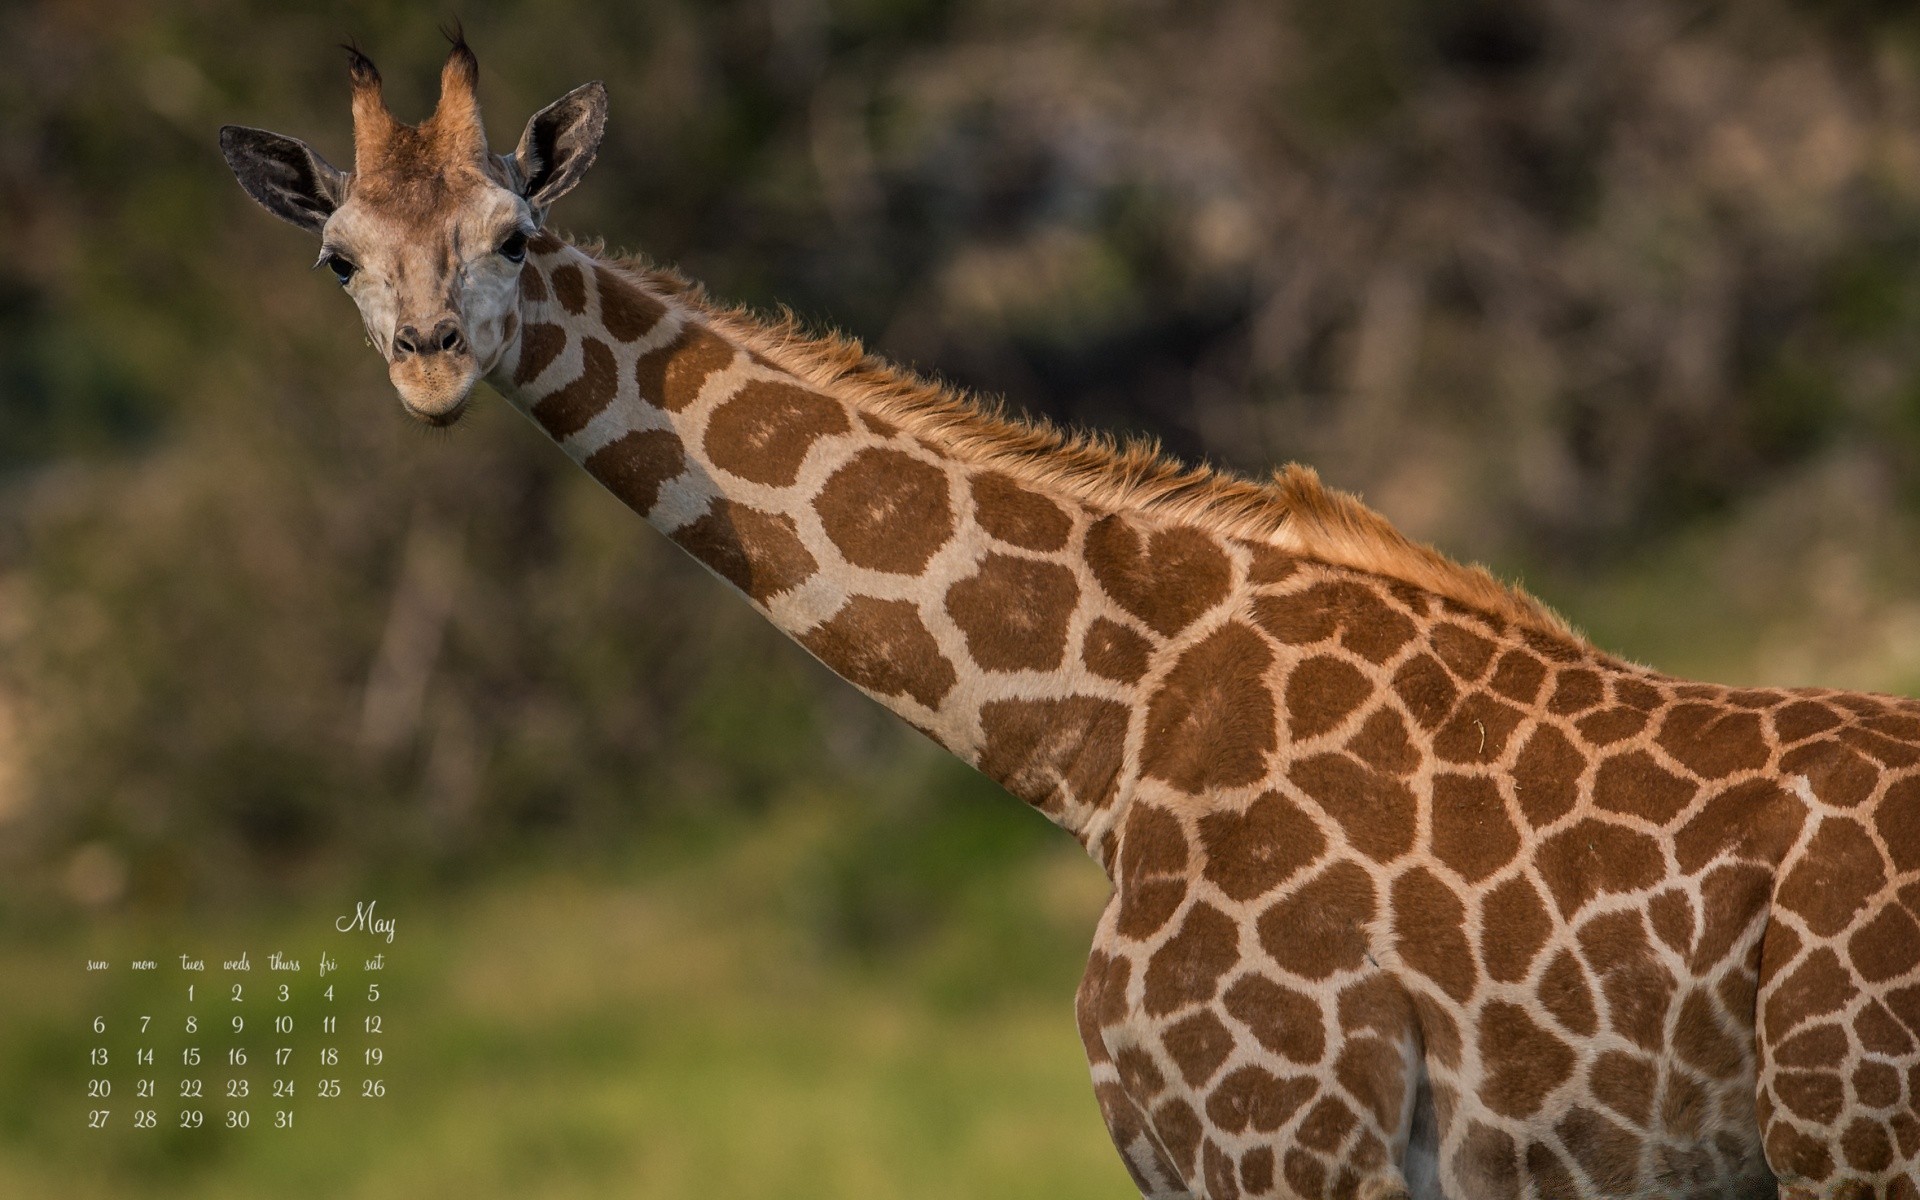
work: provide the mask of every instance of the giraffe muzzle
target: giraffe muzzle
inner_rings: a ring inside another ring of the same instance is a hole
[[[416,324],[404,324],[394,333],[389,375],[407,412],[424,423],[444,427],[459,419],[480,372],[463,329],[455,319],[442,318],[424,333]]]

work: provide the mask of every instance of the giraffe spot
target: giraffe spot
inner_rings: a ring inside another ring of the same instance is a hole
[[[879,696],[908,696],[929,709],[937,708],[956,682],[956,672],[925,625],[916,606],[911,602],[853,596],[830,618],[798,639],[804,647],[846,680]]]
[[[1507,1133],[1476,1121],[1470,1122],[1452,1161],[1453,1175],[1465,1190],[1463,1194],[1493,1200],[1518,1200],[1521,1195],[1521,1181],[1516,1144]]]
[[[1270,1146],[1257,1146],[1243,1153],[1240,1163],[1241,1184],[1245,1191],[1258,1195],[1272,1190],[1275,1170],[1274,1153]]]
[[[1883,860],[1869,833],[1860,823],[1843,817],[1829,816],[1823,819],[1779,888],[1777,903],[1800,915],[1814,934],[1828,938],[1846,929],[1886,883]]]
[[[1269,644],[1248,626],[1230,622],[1183,653],[1149,703],[1141,766],[1143,773],[1194,795],[1256,782],[1267,775],[1267,759],[1277,746],[1274,704],[1264,677],[1274,658]]]
[[[1797,839],[1804,817],[1804,804],[1768,779],[1756,779],[1732,786],[1712,798],[1674,834],[1674,856],[1684,872],[1693,873],[1722,855],[1774,864],[1780,862]]]
[[[1483,692],[1476,691],[1469,694],[1460,702],[1453,715],[1435,736],[1433,743],[1435,754],[1443,760],[1461,763],[1479,763],[1496,761],[1504,754],[1507,741],[1523,717],[1521,711]]]
[[[1873,1174],[1885,1171],[1893,1163],[1894,1149],[1884,1125],[1878,1121],[1864,1116],[1855,1118],[1848,1126],[1840,1141],[1842,1155],[1850,1168]]]
[[[533,255],[542,256],[549,255],[562,249],[566,244],[558,236],[545,229],[536,232],[529,241],[528,248]]]
[[[1525,1157],[1526,1170],[1535,1187],[1535,1195],[1543,1197],[1573,1197],[1579,1194],[1571,1169],[1560,1155],[1545,1143],[1533,1142],[1528,1145]]]
[[[1680,1059],[1714,1079],[1731,1079],[1745,1067],[1745,1056],[1740,1046],[1722,1025],[1716,1006],[1708,993],[1696,986],[1683,998],[1675,1028],[1674,1049]]]
[[[1492,1001],[1482,1009],[1478,1024],[1478,1041],[1487,1073],[1479,1089],[1480,1100],[1495,1113],[1522,1119],[1538,1111],[1547,1094],[1570,1077],[1576,1061],[1573,1052],[1561,1039],[1536,1024],[1523,1007],[1504,1001]]]
[[[840,405],[822,394],[791,384],[754,380],[747,383],[713,411],[704,435],[704,450],[713,465],[741,479],[774,487],[792,486],[808,450],[823,436],[848,432],[851,426]]]
[[[991,536],[1005,543],[1040,552],[1054,552],[1065,548],[1072,528],[1071,518],[1058,504],[1041,494],[1020,486],[1009,477],[998,472],[986,471],[973,476],[970,483],[976,522]]]
[[[1223,1000],[1226,1011],[1249,1029],[1265,1048],[1292,1061],[1304,1064],[1317,1063],[1324,1051],[1325,1043],[1321,1005],[1307,995],[1257,974],[1246,974],[1235,981],[1226,991]]]
[[[1865,1061],[1856,1068],[1851,1081],[1853,1093],[1861,1104],[1875,1108],[1890,1108],[1899,1103],[1901,1095],[1901,1083],[1899,1073],[1887,1063]]]
[[[1220,978],[1237,963],[1240,954],[1238,928],[1232,918],[1202,900],[1190,907],[1177,932],[1152,955],[1145,975],[1144,1008],[1151,1016],[1167,1015],[1187,1005],[1211,1000],[1215,996]]]
[[[918,574],[954,533],[954,519],[945,472],[900,450],[873,448],[859,452],[830,476],[815,503],[824,531],[850,565],[906,576]]]
[[[1596,747],[1605,747],[1637,734],[1647,723],[1647,714],[1641,710],[1624,706],[1613,706],[1588,713],[1575,721],[1575,728],[1588,743]]]
[[[1206,1104],[1207,1115],[1215,1126],[1225,1132],[1238,1134],[1244,1132],[1271,1133],[1281,1128],[1317,1091],[1317,1083],[1308,1077],[1279,1078],[1258,1066],[1243,1066],[1227,1074],[1215,1087]]]
[[[1326,1169],[1319,1159],[1303,1149],[1294,1148],[1287,1151],[1283,1160],[1283,1175],[1289,1187],[1299,1196],[1319,1198],[1326,1195]]]
[[[666,411],[676,413],[686,410],[697,401],[709,377],[729,366],[736,356],[736,348],[703,326],[687,324],[673,341],[643,354],[636,360],[635,375],[638,394],[644,400]]]
[[[1684,1072],[1669,1068],[1665,1073],[1659,1103],[1659,1110],[1662,1132],[1671,1137],[1698,1139],[1706,1128],[1712,1099],[1706,1089]],[[1744,1158],[1743,1154],[1735,1154],[1734,1159]]]
[[[1884,1005],[1875,999],[1864,1006],[1854,1020],[1853,1026],[1865,1052],[1903,1058],[1912,1050],[1914,1043],[1908,1032]],[[1916,1089],[1916,1096],[1920,1096],[1920,1089]],[[1829,1058],[1820,1061],[1833,1061]]]
[[[579,269],[571,263],[563,263],[551,271],[551,284],[554,295],[569,313],[577,315],[584,313],[586,306],[586,293],[584,277]]]
[[[1798,1024],[1839,1010],[1858,993],[1850,971],[1840,963],[1832,948],[1823,946],[1814,950],[1775,989],[1765,1005],[1765,1029],[1768,1042],[1779,1043]]]
[[[1075,997],[1076,1025],[1091,1065],[1097,1066],[1112,1059],[1105,1042],[1100,1017],[1106,1002],[1107,973],[1112,963],[1126,960],[1111,958],[1096,948],[1090,954],[1087,968]]]
[[[1200,1119],[1190,1105],[1180,1099],[1168,1099],[1156,1107],[1152,1117],[1154,1130],[1173,1165],[1182,1177],[1191,1177],[1201,1136]]]
[[[1615,674],[1610,681],[1614,698],[1621,704],[1646,712],[1651,712],[1662,706],[1666,699],[1665,694],[1658,688],[1642,680]],[[1723,694],[1723,690],[1715,685],[1694,685],[1699,695],[1716,696]],[[1684,693],[1688,689],[1683,686],[1680,691]]]
[[[1746,864],[1728,864],[1716,868],[1703,878],[1700,887],[1702,906],[1702,929],[1690,962],[1695,972],[1704,974],[1727,957],[1735,943],[1751,929],[1759,915],[1764,912],[1773,882],[1771,872],[1764,868]]]
[[[1541,828],[1571,811],[1578,798],[1580,777],[1586,766],[1586,759],[1565,735],[1552,725],[1542,723],[1536,727],[1523,746],[1516,760],[1513,775],[1516,797],[1523,813],[1534,828]]]
[[[1408,660],[1395,673],[1392,683],[1411,717],[1425,730],[1436,729],[1451,711],[1458,696],[1458,691],[1451,677],[1432,655],[1423,653]]]
[[[1374,711],[1346,745],[1348,751],[1363,762],[1380,771],[1402,776],[1410,774],[1420,765],[1421,755],[1412,743],[1404,720],[1396,709],[1384,706]]]
[[[1062,812],[1071,801],[1101,809],[1113,800],[1123,760],[1129,713],[1127,706],[1097,697],[1071,696],[1044,700],[994,700],[983,706],[979,715],[984,743],[976,764],[980,770],[1018,796],[1045,812]]]
[[[1358,1122],[1356,1116],[1346,1104],[1333,1095],[1323,1095],[1303,1119],[1295,1135],[1297,1141],[1307,1148],[1327,1153],[1335,1152]]]
[[[1653,929],[1662,942],[1683,956],[1691,949],[1693,940],[1693,915],[1692,902],[1686,893],[1678,889],[1670,889],[1655,896],[1648,904],[1648,913]]]
[[[518,282],[518,288],[521,298],[527,302],[536,303],[544,302],[548,298],[549,292],[542,274],[532,263],[528,263],[522,269]]]
[[[1881,982],[1907,974],[1920,964],[1920,927],[1901,905],[1889,903],[1883,906],[1877,915],[1853,934],[1848,942],[1848,956],[1861,976],[1869,982]]]
[[[1554,714],[1569,716],[1585,712],[1599,705],[1604,697],[1603,683],[1599,673],[1587,668],[1562,669],[1556,677],[1554,690],[1547,704],[1548,710]]]
[[[1254,542],[1241,542],[1249,555],[1247,581],[1250,585],[1259,586],[1277,584],[1288,579],[1299,569],[1300,561],[1297,557],[1266,544]]]
[[[1432,808],[1432,848],[1436,857],[1470,883],[1477,882],[1513,860],[1520,847],[1520,838],[1494,780],[1483,776],[1441,774],[1434,777]]]
[[[1209,1139],[1204,1144],[1202,1177],[1209,1200],[1240,1200],[1237,1172],[1232,1158],[1213,1141]]]
[[[1088,669],[1098,675],[1123,683],[1137,682],[1146,672],[1150,663],[1151,644],[1144,637],[1123,625],[1104,617],[1098,617],[1089,624],[1083,641],[1082,658]]]
[[[1100,1027],[1110,1028],[1122,1025],[1129,1017],[1127,993],[1132,973],[1132,962],[1124,956],[1114,956],[1106,959],[1103,975],[1095,980],[1090,963],[1086,984],[1095,990],[1089,1001],[1095,1005],[1094,1015]]]
[[[1121,1050],[1114,1061],[1123,1086],[1131,1096],[1149,1099],[1164,1090],[1166,1082],[1151,1054],[1144,1046],[1130,1045]]]
[[[1408,995],[1393,978],[1381,973],[1373,973],[1362,976],[1339,992],[1338,1019],[1342,1031],[1348,1034],[1369,1030],[1387,1041],[1399,1041],[1410,1031],[1413,1021]]]
[[[1291,738],[1297,742],[1309,739],[1336,727],[1372,694],[1372,685],[1359,670],[1344,660],[1322,655],[1305,658],[1286,676],[1285,697]]]
[[[1154,530],[1146,536],[1116,514],[1095,521],[1086,533],[1085,557],[1099,585],[1117,604],[1165,637],[1176,633],[1225,598],[1231,581],[1231,565],[1223,549],[1209,536],[1188,526]]]
[[[1666,824],[1696,795],[1697,785],[1663,768],[1647,752],[1636,750],[1609,756],[1600,763],[1594,782],[1594,802],[1600,808],[1642,818],[1657,824]]]
[[[1901,768],[1912,766],[1920,762],[1920,749],[1911,744],[1887,738],[1871,730],[1857,726],[1849,726],[1841,730],[1837,736],[1843,741],[1860,750],[1886,767]]]
[[[1286,595],[1259,597],[1254,604],[1255,621],[1283,644],[1310,645],[1338,635],[1340,646],[1376,664],[1382,664],[1417,633],[1416,623],[1374,591],[1356,581],[1325,581]]]
[[[1589,1070],[1589,1088],[1596,1100],[1635,1126],[1644,1128],[1648,1125],[1657,1081],[1657,1072],[1652,1062],[1639,1056],[1619,1051],[1608,1051],[1600,1055]]]
[[[1214,1074],[1232,1051],[1233,1045],[1232,1035],[1211,1009],[1201,1009],[1168,1027],[1162,1035],[1162,1044],[1189,1086],[1197,1088]]]
[[[1397,1126],[1406,1095],[1405,1063],[1400,1045],[1376,1039],[1349,1040],[1342,1048],[1334,1068],[1335,1077],[1349,1095],[1360,1101],[1374,1118],[1379,1128],[1392,1129]]]
[[[1501,656],[1489,684],[1493,691],[1522,705],[1532,705],[1538,697],[1547,675],[1547,667],[1536,656],[1519,649],[1512,649]]]
[[[1581,1106],[1574,1106],[1554,1127],[1561,1141],[1600,1192],[1607,1195],[1628,1195],[1636,1190],[1641,1145],[1638,1137],[1602,1114]]]
[[[1401,781],[1364,766],[1344,754],[1320,754],[1296,761],[1289,770],[1289,780],[1341,826],[1349,845],[1383,864],[1412,850],[1416,831],[1417,805],[1411,789]]]
[[[1781,775],[1804,775],[1814,796],[1824,804],[1837,808],[1852,808],[1865,801],[1875,791],[1881,772],[1854,751],[1838,741],[1822,739],[1795,748],[1784,756],[1781,763]]]
[[[946,609],[965,638],[970,654],[978,666],[987,671],[1054,670],[1063,662],[1067,646],[1068,625],[1077,603],[1079,588],[1072,571],[1060,565],[990,552],[973,575],[954,584],[946,595]]]
[[[585,469],[636,512],[645,517],[657,503],[661,486],[684,472],[687,463],[679,437],[669,430],[651,429],[629,431],[592,454],[584,462]]]
[[[1373,882],[1364,869],[1351,862],[1336,862],[1310,881],[1276,902],[1258,919],[1257,930],[1261,944],[1278,966],[1308,980],[1323,979],[1338,971],[1356,969],[1364,959],[1367,947],[1364,925],[1372,919],[1375,909]]]
[[[1206,853],[1205,876],[1232,900],[1243,902],[1263,896],[1311,864],[1326,849],[1326,841],[1309,816],[1288,797],[1269,791],[1253,801],[1243,813],[1227,809],[1213,811],[1200,818],[1199,834]]]
[[[1608,1025],[1616,1033],[1647,1050],[1657,1052],[1664,1048],[1667,1013],[1678,982],[1655,955],[1640,913],[1632,911],[1606,913],[1588,920],[1579,931],[1579,941],[1587,962],[1595,967],[1608,1005]]]
[[[1563,950],[1557,953],[1542,977],[1537,993],[1543,1006],[1564,1028],[1583,1037],[1591,1036],[1597,1029],[1597,1013],[1584,968],[1570,952]]]
[[[1797,1175],[1813,1181],[1823,1180],[1833,1172],[1833,1160],[1825,1144],[1819,1139],[1802,1133],[1787,1121],[1774,1121],[1766,1131],[1765,1150],[1768,1165],[1781,1175]]]
[[[1492,642],[1456,624],[1442,622],[1431,631],[1429,639],[1435,653],[1448,670],[1463,682],[1475,682],[1484,674],[1492,658],[1495,648]]]
[[[772,514],[723,498],[716,498],[704,515],[672,532],[672,539],[747,596],[762,603],[799,584],[813,574],[817,565],[799,538],[794,522],[786,514]]]
[[[1664,873],[1664,859],[1658,843],[1647,834],[1589,817],[1544,840],[1535,858],[1543,881],[1553,894],[1563,916],[1569,917],[1590,900],[1602,894],[1644,890],[1658,883]]]
[[[1789,704],[1773,714],[1773,723],[1776,734],[1783,743],[1794,743],[1830,729],[1841,723],[1841,718],[1831,708],[1815,701],[1802,699]]]
[[[1118,889],[1120,906],[1115,927],[1122,936],[1142,940],[1162,928],[1187,896],[1188,843],[1177,818],[1163,808],[1138,801],[1129,808],[1121,844]]]
[[[1482,902],[1481,918],[1483,955],[1489,977],[1499,982],[1518,982],[1523,980],[1552,932],[1552,921],[1534,885],[1523,873],[1506,880],[1488,892]]]
[[[1778,1101],[1790,1111],[1806,1120],[1823,1125],[1833,1122],[1843,1109],[1845,1101],[1843,1084],[1840,1077],[1830,1072],[1797,1071],[1778,1073],[1772,1082],[1772,1089]]]
[[[526,385],[541,374],[559,355],[566,345],[567,335],[560,326],[544,323],[527,324],[522,332],[519,345],[519,354],[513,377],[516,385]]]
[[[1895,870],[1903,875],[1920,869],[1920,777],[1910,777],[1889,786],[1875,813],[1875,823],[1887,847]]]
[[[1679,704],[1666,714],[1656,740],[1671,756],[1705,780],[1721,778],[1739,771],[1764,767],[1770,758],[1758,714],[1747,711],[1731,711],[1705,704]]]
[[[632,282],[603,266],[596,266],[595,270],[602,325],[615,340],[625,343],[633,341],[651,331],[665,315],[665,305]]]
[[[617,385],[617,368],[612,350],[603,341],[587,336],[582,343],[582,371],[574,380],[533,404],[533,414],[554,439],[562,440],[583,428],[613,401]]]
[[[1415,867],[1394,881],[1391,894],[1398,953],[1407,964],[1434,981],[1454,1000],[1464,1003],[1474,992],[1477,968],[1465,930],[1465,909],[1455,892],[1423,867]]]

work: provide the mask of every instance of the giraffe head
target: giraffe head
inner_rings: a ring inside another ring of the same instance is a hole
[[[552,203],[574,187],[593,159],[605,124],[606,92],[601,82],[586,83],[534,115],[511,156],[489,152],[476,96],[477,60],[456,32],[433,115],[419,125],[402,125],[384,106],[379,73],[367,57],[349,46],[354,132],[354,171],[340,171],[298,139],[248,127],[226,126],[221,131],[222,151],[244,190],[268,211],[320,237],[319,257],[358,306],[371,342],[387,361],[391,379],[407,412],[432,425],[457,421],[476,382],[497,364],[518,339],[518,278],[529,238],[541,227]]]

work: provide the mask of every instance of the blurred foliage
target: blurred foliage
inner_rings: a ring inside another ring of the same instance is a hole
[[[722,295],[847,327],[893,357],[1071,424],[1160,434],[1173,450],[1256,472],[1299,457],[1449,551],[1521,573],[1610,648],[1725,679],[1920,688],[1920,262],[1920,26],[1901,4],[1707,0],[1220,0],[1200,5],[1130,0],[788,0],[630,5],[482,1],[464,9],[498,146],[511,144],[526,113],[587,77],[609,81],[614,110],[599,164],[556,221],[682,266]],[[38,0],[0,12],[0,674],[0,917],[39,917],[69,905],[176,906],[303,890],[366,871],[471,879],[528,854],[590,859],[667,828],[679,838],[847,794],[867,803],[820,865],[818,936],[859,956],[897,953],[937,934],[958,881],[1051,844],[1046,830],[784,644],[497,403],[447,437],[408,425],[332,284],[303,270],[311,247],[247,203],[217,156],[215,128],[230,120],[302,135],[340,163],[350,159],[342,37],[372,49],[402,117],[426,112],[445,43],[421,11],[345,0],[292,11],[240,0]]]

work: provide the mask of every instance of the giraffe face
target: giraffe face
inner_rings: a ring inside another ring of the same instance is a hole
[[[518,279],[528,239],[538,228],[525,198],[478,172],[467,172],[467,179],[437,181],[432,190],[451,199],[416,212],[403,202],[416,181],[376,187],[373,179],[357,180],[346,202],[328,218],[322,230],[320,264],[331,271],[359,309],[371,344],[383,357],[404,410],[429,424],[446,425],[459,417],[477,380],[492,370],[519,334]]]
[[[320,237],[319,260],[356,302],[370,343],[382,354],[404,410],[430,425],[448,425],[460,418],[475,383],[509,354],[520,333],[518,280],[528,241],[542,226],[552,203],[574,187],[595,155],[604,125],[607,93],[598,81],[581,86],[534,115],[513,155],[489,152],[474,90],[479,66],[464,41],[457,39],[442,73],[440,98],[432,117],[416,126],[402,125],[384,108],[377,69],[362,54],[351,51],[356,170],[339,171],[299,139],[234,125],[221,129],[222,150],[243,188],[268,211]]]

